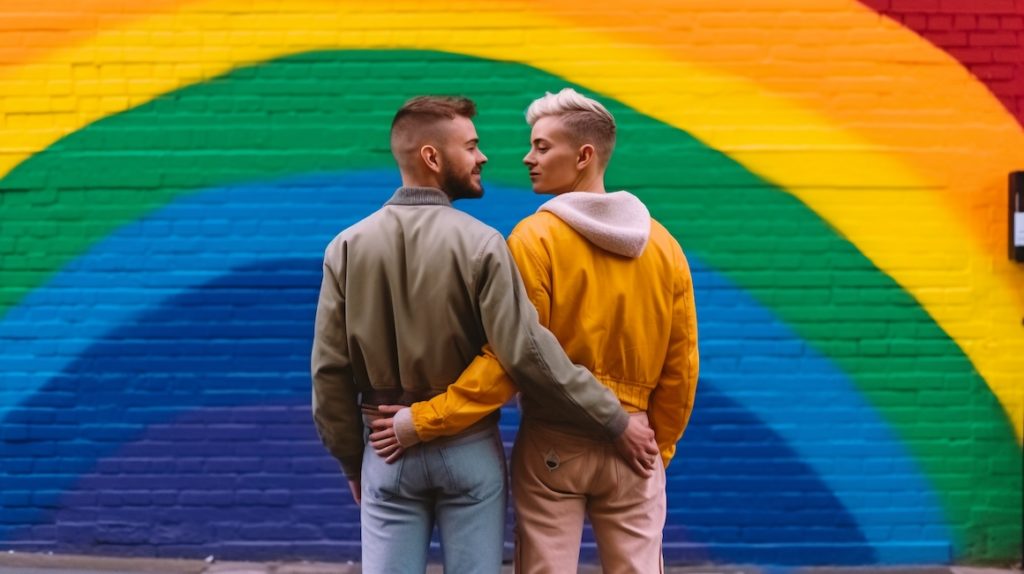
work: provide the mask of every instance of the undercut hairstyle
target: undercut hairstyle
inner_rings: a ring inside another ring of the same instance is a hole
[[[531,103],[526,112],[526,118],[529,125],[533,126],[539,119],[549,116],[560,117],[570,136],[577,145],[591,143],[595,148],[603,165],[607,163],[614,149],[616,137],[616,127],[614,117],[602,104],[577,92],[571,88],[565,88],[556,94],[549,93]]]
[[[435,143],[441,134],[439,128],[444,120],[451,120],[459,116],[471,119],[476,115],[476,104],[468,98],[459,96],[418,96],[407,101],[397,112],[392,122],[390,136],[391,151],[401,166],[411,152],[428,143]]]

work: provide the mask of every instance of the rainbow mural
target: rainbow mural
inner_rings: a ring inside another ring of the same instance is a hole
[[[1024,111],[999,83],[971,73],[966,58],[923,27],[897,21],[887,3],[843,0],[687,1],[435,1],[401,2],[218,0],[7,0],[0,7],[0,548],[113,554],[254,559],[359,558],[358,518],[336,466],[319,445],[309,417],[308,357],[323,248],[335,233],[377,209],[399,183],[386,143],[390,117],[405,99],[421,93],[459,93],[478,101],[487,196],[459,206],[506,233],[539,205],[520,162],[528,144],[524,108],[541,93],[570,85],[604,100],[620,122],[620,138],[608,184],[636,192],[681,243],[694,269],[703,370],[694,418],[670,470],[665,552],[668,562],[852,564],[1011,560],[1021,555],[1021,444],[1024,428],[1024,266],[1006,260],[1006,178],[1024,167]],[[1019,7],[994,21],[1024,40]],[[507,408],[502,427],[511,441],[518,415]],[[962,25],[971,34],[986,27],[980,16]]]

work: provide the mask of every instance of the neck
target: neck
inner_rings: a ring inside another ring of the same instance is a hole
[[[426,177],[407,174],[403,173],[401,178],[403,187],[422,187],[441,188],[436,178]]]
[[[574,183],[570,191],[578,191],[594,193],[606,193],[604,182],[603,174],[582,172]]]
[[[431,188],[439,189],[441,190],[452,199],[448,191],[448,190],[443,189],[438,178],[424,175],[401,173],[402,187]]]

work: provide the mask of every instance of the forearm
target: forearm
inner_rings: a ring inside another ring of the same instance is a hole
[[[408,414],[403,413],[395,420],[395,431],[402,446],[409,446],[415,442],[432,440],[438,437],[457,434],[498,409],[514,396],[517,391],[515,384],[506,374],[488,346],[483,351],[445,392],[429,400],[413,404]]]
[[[338,326],[333,326],[318,310],[318,319],[311,358],[313,419],[318,433],[325,447],[340,463],[346,475],[352,479],[358,479],[363,449],[363,424],[358,402],[357,392],[352,376],[344,341],[339,341],[337,335]]]
[[[659,382],[650,399],[649,416],[666,467],[674,455],[677,443],[684,433],[693,409],[698,378],[699,360],[696,314],[691,276],[685,259],[680,250],[677,254],[672,326],[667,352]]]
[[[339,392],[340,385],[335,381],[314,379],[313,392],[313,417],[316,428],[322,442],[333,457],[337,459],[346,475],[353,480],[359,479],[364,446],[362,418],[355,397],[345,397],[343,392]]]
[[[573,364],[565,355],[557,339],[546,329],[539,327],[536,331],[523,335],[521,341],[512,345],[513,350],[503,363],[509,373],[517,383],[522,393],[537,403],[557,406],[567,419],[577,425],[613,439],[622,434],[628,424],[629,416],[622,407],[621,402],[613,392],[594,378],[588,370],[581,366]]]
[[[310,364],[312,381],[312,414],[317,431],[326,448],[340,463],[346,475],[353,480],[359,480],[363,448],[362,432],[363,426],[357,400],[357,392],[351,370],[345,316],[345,296],[338,279],[339,275],[331,266],[333,242],[325,256],[322,282],[317,307]]]
[[[668,387],[658,387],[650,398],[650,406],[648,410],[648,418],[652,429],[655,433],[655,439],[664,464],[667,468],[675,454],[677,443],[682,437],[691,415],[693,404],[693,394],[688,392],[688,386],[683,385]]]

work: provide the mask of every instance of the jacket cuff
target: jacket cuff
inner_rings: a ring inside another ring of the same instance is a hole
[[[343,472],[349,480],[357,481],[360,480],[361,474],[362,455],[355,455],[357,456],[344,457],[338,459]]]
[[[397,412],[394,416],[394,430],[399,444],[404,448],[408,448],[420,442],[420,439],[416,431],[410,408],[406,407]]]
[[[630,415],[620,408],[618,413],[616,415],[606,426],[606,428],[611,435],[612,439],[618,439],[625,431],[629,423]]]

